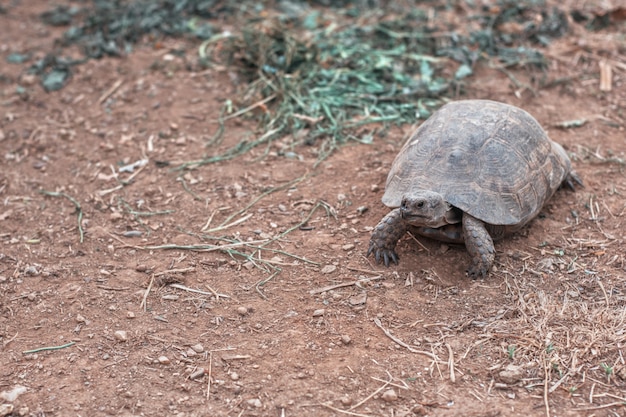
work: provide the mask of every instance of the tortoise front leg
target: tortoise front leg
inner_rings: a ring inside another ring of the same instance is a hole
[[[495,259],[495,251],[492,239],[485,227],[483,222],[465,213],[463,213],[462,223],[465,245],[472,259],[472,264],[467,272],[473,278],[480,276],[485,277],[489,271]]]
[[[388,267],[390,260],[397,265],[399,257],[395,251],[395,247],[398,241],[407,231],[407,224],[402,220],[400,209],[396,208],[386,215],[373,230],[369,246],[366,257],[373,253],[377,263],[383,262]]]

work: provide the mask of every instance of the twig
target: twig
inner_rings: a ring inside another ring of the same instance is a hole
[[[350,270],[351,271],[365,273],[369,274],[378,275],[380,274],[380,271],[370,270],[347,266],[346,269]]]
[[[607,308],[610,308],[609,299],[609,298],[605,289],[604,286],[600,280],[601,279],[597,279],[598,284],[600,287],[603,293],[605,300]]]
[[[380,392],[384,389],[392,382],[392,378],[390,376],[390,380],[386,381],[383,385],[373,392],[368,396],[356,404],[350,407],[349,410],[353,410],[361,406],[362,405],[374,396]]]
[[[550,417],[550,408],[548,399],[549,389],[549,368],[548,364],[549,362],[548,358],[544,358],[544,387],[543,398],[545,407],[545,411],[546,417]]]
[[[172,269],[159,272],[154,274],[157,277],[168,274],[173,273],[183,273],[193,271],[196,269],[193,267],[188,267],[186,268]]]
[[[454,363],[454,358],[453,351],[449,343],[444,344],[446,345],[449,354],[448,363],[449,370],[450,376],[450,381],[453,383],[457,382],[456,381]]]
[[[258,281],[255,285],[255,289],[262,297],[263,298],[267,300],[267,296],[263,293],[259,287],[264,285],[274,278],[279,273],[281,272],[281,269],[277,269],[272,275],[265,279]]]
[[[207,377],[208,375],[207,392],[206,397],[208,402],[210,398],[211,381],[212,375],[212,351],[209,351],[209,363]]]
[[[183,250],[189,250],[201,252],[209,252],[229,249],[244,246],[251,244],[264,243],[268,242],[267,238],[262,240],[253,241],[247,242],[237,242],[229,244],[223,245],[182,245],[170,244],[150,246],[140,246],[126,245],[133,248],[145,250],[170,250],[174,249]]]
[[[220,297],[225,298],[229,298],[229,296],[224,294],[220,294],[216,292],[209,287],[207,286],[211,291],[212,292],[208,292],[187,287],[180,284],[173,283],[168,285],[171,286],[169,287],[175,288],[189,292],[197,293],[199,294],[211,296],[211,295],[215,296],[218,301]]]
[[[394,336],[390,332],[390,331],[384,328],[379,318],[375,317],[374,320],[375,323],[385,334],[388,337],[396,343],[413,353],[420,354],[427,356],[435,361],[439,361],[436,355],[429,352],[414,349],[410,346]]]
[[[234,118],[246,113],[251,110],[252,110],[257,107],[261,106],[268,102],[272,100],[278,95],[274,94],[273,94],[247,107],[229,115],[222,118],[222,121],[225,121]],[[219,122],[219,120],[211,120],[211,122],[215,123]]]
[[[130,289],[130,287],[111,287],[103,285],[96,285],[96,287],[106,290],[115,291],[125,291]]]
[[[231,223],[227,224],[223,224],[215,228],[207,230],[201,230],[206,233],[211,233],[223,230],[239,224],[244,222],[250,218],[250,217],[254,214],[250,213],[249,214]]]
[[[362,414],[349,411],[340,409],[332,406],[328,404],[321,403],[318,405],[320,405],[336,412],[337,412],[353,416],[362,417],[370,417],[370,415]]]
[[[338,288],[346,287],[350,286],[357,285],[371,281],[385,278],[379,275],[379,276],[357,280],[355,281],[342,283],[328,286],[317,289],[310,290],[309,293],[313,295],[329,291]]]
[[[115,93],[115,92],[123,83],[123,79],[118,79],[106,92],[102,94],[98,101],[99,106],[101,104],[108,99],[111,95]]]
[[[221,294],[217,292],[211,287],[207,284],[204,285],[212,292],[218,302],[220,297],[225,298],[229,298],[229,296],[227,295]]]
[[[16,332],[16,334],[11,338],[7,340],[3,341],[3,347],[5,347],[9,344],[14,340],[16,339],[19,333],[20,332]]]
[[[84,237],[84,232],[82,228],[82,222],[83,212],[80,204],[77,200],[65,193],[61,192],[52,192],[44,190],[40,190],[40,193],[46,195],[54,197],[62,197],[66,198],[72,202],[76,208],[78,217],[78,227],[80,238],[80,243],[83,243]]]
[[[613,403],[609,403],[601,405],[590,407],[579,408],[575,408],[575,410],[595,410],[607,408],[617,406],[624,406],[624,402],[611,402]]]
[[[409,388],[405,381],[400,381],[404,384],[402,385],[391,382],[388,382],[388,385],[390,385],[396,387],[400,389],[406,390],[410,389]],[[387,381],[384,380],[373,376],[370,376],[370,378],[380,382],[387,383]]]
[[[57,350],[69,347],[74,345],[77,342],[70,342],[68,343],[60,346],[44,347],[38,348],[31,350],[24,351],[21,353],[26,354],[31,354],[43,351],[50,351]]]
[[[143,308],[144,311],[147,311],[147,298],[150,291],[154,282],[155,276],[155,274],[152,274],[151,279],[149,283],[148,287],[145,292],[141,303],[139,308]]]

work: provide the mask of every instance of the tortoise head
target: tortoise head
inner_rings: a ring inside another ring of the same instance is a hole
[[[404,221],[413,226],[423,226],[433,228],[440,227],[449,224],[459,223],[461,219],[460,211],[446,202],[441,194],[432,191],[422,190],[403,196],[400,207],[401,215]]]

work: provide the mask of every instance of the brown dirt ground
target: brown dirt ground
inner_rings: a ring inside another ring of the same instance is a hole
[[[565,37],[545,51],[553,63],[545,78],[555,81],[541,89],[527,72],[514,72],[517,82],[535,86],[535,94],[500,71],[483,67],[464,97],[497,99],[528,109],[572,155],[574,167],[586,183],[584,190],[558,192],[539,217],[521,232],[497,244],[497,267],[487,279],[469,280],[464,273],[470,258],[463,249],[421,239],[419,246],[408,236],[399,243],[400,265],[385,269],[364,258],[371,229],[387,211],[380,201],[388,168],[411,127],[395,129],[371,145],[346,145],[315,169],[315,147],[289,147],[290,138],[274,143],[265,157],[259,148],[235,159],[184,172],[171,170],[178,163],[222,152],[255,130],[250,121],[230,120],[222,145],[206,150],[203,143],[213,134],[220,105],[235,92],[232,76],[224,69],[187,72],[183,58],[164,56],[169,47],[185,46],[183,41],[169,41],[158,51],[146,44],[126,58],[92,61],[79,68],[67,88],[49,95],[3,59],[12,51],[45,52],[58,32],[42,25],[37,16],[47,1],[22,2],[0,17],[0,56],[3,63],[0,120],[0,392],[23,386],[28,390],[12,402],[14,415],[50,416],[153,415],[198,416],[330,416],[360,415],[505,416],[546,415],[546,403],[552,415],[625,415],[624,348],[626,341],[626,290],[623,235],[626,183],[624,176],[626,103],[624,45],[617,28]],[[67,198],[42,195],[39,190],[67,193],[81,203],[85,238],[80,244],[75,207]],[[613,91],[599,91],[599,60],[613,67]],[[166,244],[221,246],[221,250],[145,249]],[[119,173],[118,166],[147,158],[150,163],[132,173]],[[230,221],[246,219],[222,231],[203,232],[244,210]],[[73,343],[73,347],[24,355],[27,349]],[[556,123],[583,118],[588,122],[579,128],[558,129]],[[259,252],[251,242],[272,238],[295,228]],[[253,261],[226,252],[231,241]],[[396,343],[377,326],[376,321],[409,347]],[[196,293],[169,286],[173,281],[205,293]],[[16,94],[17,82],[27,87],[27,94]],[[284,151],[294,151],[300,158],[287,158]],[[268,263],[282,270],[273,276]],[[119,81],[119,88],[100,100]],[[298,227],[312,213],[306,228]],[[141,301],[150,286],[144,310]],[[346,286],[316,291],[339,283]],[[213,297],[212,290],[228,297]]]

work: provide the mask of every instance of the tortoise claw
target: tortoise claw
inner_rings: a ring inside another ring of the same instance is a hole
[[[584,187],[583,181],[581,179],[574,171],[571,171],[566,177],[563,182],[570,190],[575,191],[575,185],[580,185],[578,186]]]
[[[399,261],[399,257],[395,251],[395,250],[387,248],[376,247],[373,244],[368,251],[366,256],[369,257],[369,255],[373,253],[376,264],[384,263],[385,267],[389,267],[390,263],[393,263],[397,265]]]
[[[466,272],[467,272],[468,276],[473,279],[484,278],[487,276],[488,271],[486,268],[475,265],[474,265],[470,267],[469,267]]]
[[[367,252],[366,257],[369,257],[373,252],[375,261],[377,264],[384,263],[388,268],[391,262],[397,265],[399,261],[399,257],[393,248],[388,248],[384,247],[380,247],[375,243],[370,241],[370,245]]]

